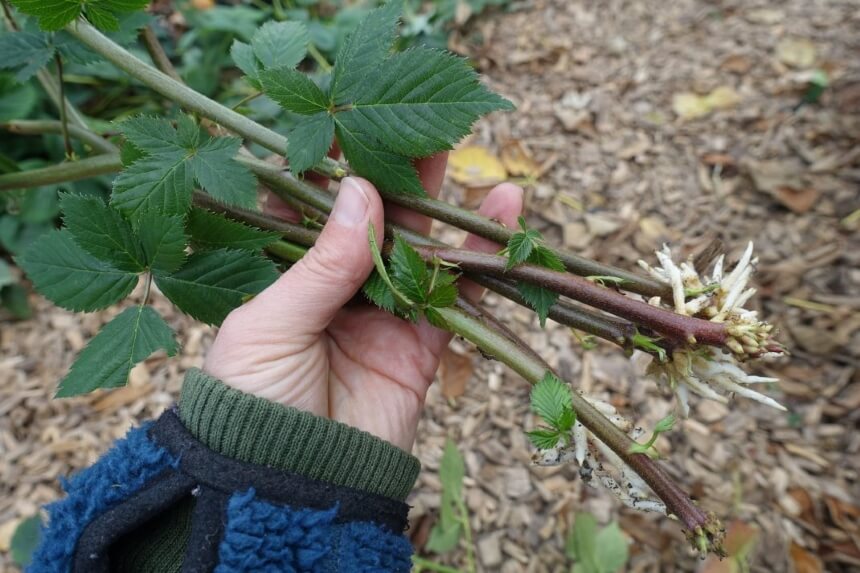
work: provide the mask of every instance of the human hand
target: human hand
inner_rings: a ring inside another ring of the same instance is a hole
[[[275,283],[226,318],[205,361],[203,370],[233,387],[250,394],[336,420],[371,433],[407,451],[411,449],[426,394],[451,335],[421,320],[416,325],[369,305],[347,305],[373,270],[368,240],[368,225],[373,223],[378,237],[383,235],[383,203],[374,186],[364,179],[350,177],[343,180],[330,218],[314,247]],[[512,184],[501,184],[490,191],[478,212],[512,227],[522,209],[522,189]],[[437,197],[444,177],[447,153],[418,161],[419,176],[429,196]],[[385,207],[390,220],[416,231],[428,234],[431,223],[428,217],[391,205]],[[502,246],[471,234],[464,243],[465,248],[496,253]],[[274,196],[269,199],[269,211],[284,218],[295,219],[295,214]],[[483,293],[479,286],[461,279],[460,293],[474,300]]]

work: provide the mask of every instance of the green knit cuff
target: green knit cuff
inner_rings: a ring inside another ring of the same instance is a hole
[[[403,501],[412,489],[420,469],[420,461],[403,450],[368,433],[341,423],[276,403],[237,390],[194,368],[187,373],[182,389],[179,404],[180,419],[192,434],[209,448],[225,456],[250,463],[272,467],[337,485],[349,487]]]

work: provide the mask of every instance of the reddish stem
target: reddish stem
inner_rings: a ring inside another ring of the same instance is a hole
[[[656,332],[673,340],[723,346],[729,337],[725,325],[680,314],[630,298],[616,291],[598,285],[575,275],[525,263],[507,270],[507,258],[500,256],[458,249],[416,246],[416,250],[428,261],[438,258],[458,265],[462,270],[523,281],[538,285],[651,329]]]

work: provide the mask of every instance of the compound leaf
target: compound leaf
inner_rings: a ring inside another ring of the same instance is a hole
[[[393,249],[390,257],[391,277],[397,289],[405,295],[412,301],[420,304],[426,302],[428,297],[429,275],[426,263],[414,249],[399,236],[395,236]]]
[[[145,157],[128,166],[114,181],[111,204],[133,220],[145,211],[154,211],[167,214],[184,214],[191,205],[193,189],[193,174],[187,162],[184,152],[180,151],[170,155],[158,155]]]
[[[294,68],[305,58],[309,41],[308,30],[302,22],[279,22],[271,21],[262,25],[255,33],[251,41],[253,53],[265,69],[282,68]]]
[[[336,57],[336,65],[332,75],[331,92],[334,103],[338,105],[351,101],[368,81],[375,69],[390,51],[394,42],[397,24],[402,10],[402,0],[393,0],[382,6],[371,11],[346,38]]]
[[[191,208],[188,219],[188,229],[193,244],[197,250],[209,250],[223,248],[257,251],[279,239],[280,235],[276,232],[264,231],[201,208]]]
[[[19,82],[25,82],[54,57],[55,47],[50,43],[46,34],[25,32],[6,33],[0,37],[0,69],[18,69],[14,78]]]
[[[295,173],[301,173],[315,166],[324,158],[331,147],[335,126],[333,117],[329,113],[321,112],[310,116],[302,117],[291,131],[288,141],[287,154],[291,171]]]
[[[36,17],[42,30],[51,31],[59,30],[81,15],[83,4],[78,0],[11,0],[12,4],[23,14]]]
[[[388,312],[394,312],[397,308],[397,303],[394,294],[391,289],[378,271],[374,270],[363,286],[363,292],[371,302],[380,308]]]
[[[378,141],[372,132],[363,131],[361,126],[353,123],[349,117],[340,118],[342,114],[337,114],[335,119],[337,139],[352,168],[359,174],[369,179],[379,188],[385,191],[422,196],[426,195],[414,167],[408,158],[390,151]]]
[[[567,411],[572,411],[572,399],[570,387],[562,382],[549,371],[531,390],[531,408],[549,425],[555,429],[559,429],[564,423]]]
[[[365,82],[365,87],[351,103],[351,109],[341,112],[338,116],[349,115],[355,130],[371,132],[390,150],[411,157],[423,157],[447,149],[471,131],[471,126],[479,117],[493,111],[514,108],[510,102],[486,89],[479,81],[477,75],[465,59],[443,51],[417,47],[391,56],[378,67],[372,82]]]
[[[142,213],[136,224],[139,239],[145,254],[146,265],[156,273],[169,273],[178,269],[184,263],[186,256],[185,250],[188,241],[184,231],[184,218],[179,215],[166,215],[153,211]]]
[[[259,89],[260,87],[258,76],[262,68],[254,53],[253,49],[250,44],[245,43],[235,39],[230,50],[231,57],[239,69],[245,73],[246,77],[251,85]]]
[[[541,428],[526,432],[527,437],[536,448],[543,450],[551,449],[556,447],[564,435],[557,430],[545,428]]]
[[[238,138],[229,137],[210,138],[197,148],[196,153],[190,157],[189,161],[194,173],[194,177],[207,192],[216,199],[224,203],[249,208],[256,207],[256,180],[249,170],[245,166],[238,163],[233,159],[242,143]]]
[[[232,310],[238,307],[248,298],[259,293],[277,279],[278,273],[273,263],[267,259],[247,251],[222,249],[200,252],[191,255],[185,265],[172,275],[155,277],[156,283],[162,292],[185,313],[208,324],[220,324]]]
[[[167,119],[144,116],[137,116],[125,120],[119,126],[120,132],[139,150],[149,155],[159,155],[163,154],[172,155],[183,148],[177,142],[178,138],[176,130]]]
[[[67,397],[87,393],[100,388],[111,388],[123,386],[127,383],[129,374],[133,367],[159,349],[163,349],[171,356],[175,355],[178,349],[174,332],[157,312],[150,307],[141,305],[128,308],[111,320],[87,345],[80,353],[67,376],[60,383],[56,397]]]
[[[120,270],[137,273],[143,271],[146,267],[144,254],[140,244],[134,235],[132,227],[117,211],[104,204],[99,198],[92,196],[83,196],[66,193],[61,195],[60,203],[66,228],[80,247],[95,257],[112,265]]]
[[[24,270],[32,281],[36,290],[62,308],[74,311],[92,311],[104,308],[119,301],[129,294],[137,283],[137,277],[135,273],[118,269],[94,257],[82,249],[67,230],[52,230],[37,238],[25,252],[16,259],[17,264]]]
[[[545,326],[546,321],[550,308],[555,304],[559,297],[558,293],[542,287],[521,281],[517,283],[517,288],[519,292],[528,305],[534,310],[538,316],[541,327]]]
[[[306,75],[294,69],[280,68],[266,71],[259,73],[259,78],[265,94],[286,109],[295,113],[308,115],[328,110],[329,104],[328,98],[318,86]]]

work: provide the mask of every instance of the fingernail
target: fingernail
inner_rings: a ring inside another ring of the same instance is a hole
[[[340,188],[332,212],[332,216],[336,222],[346,226],[355,226],[364,220],[369,206],[369,200],[362,187],[353,177],[346,177],[341,182]]]

